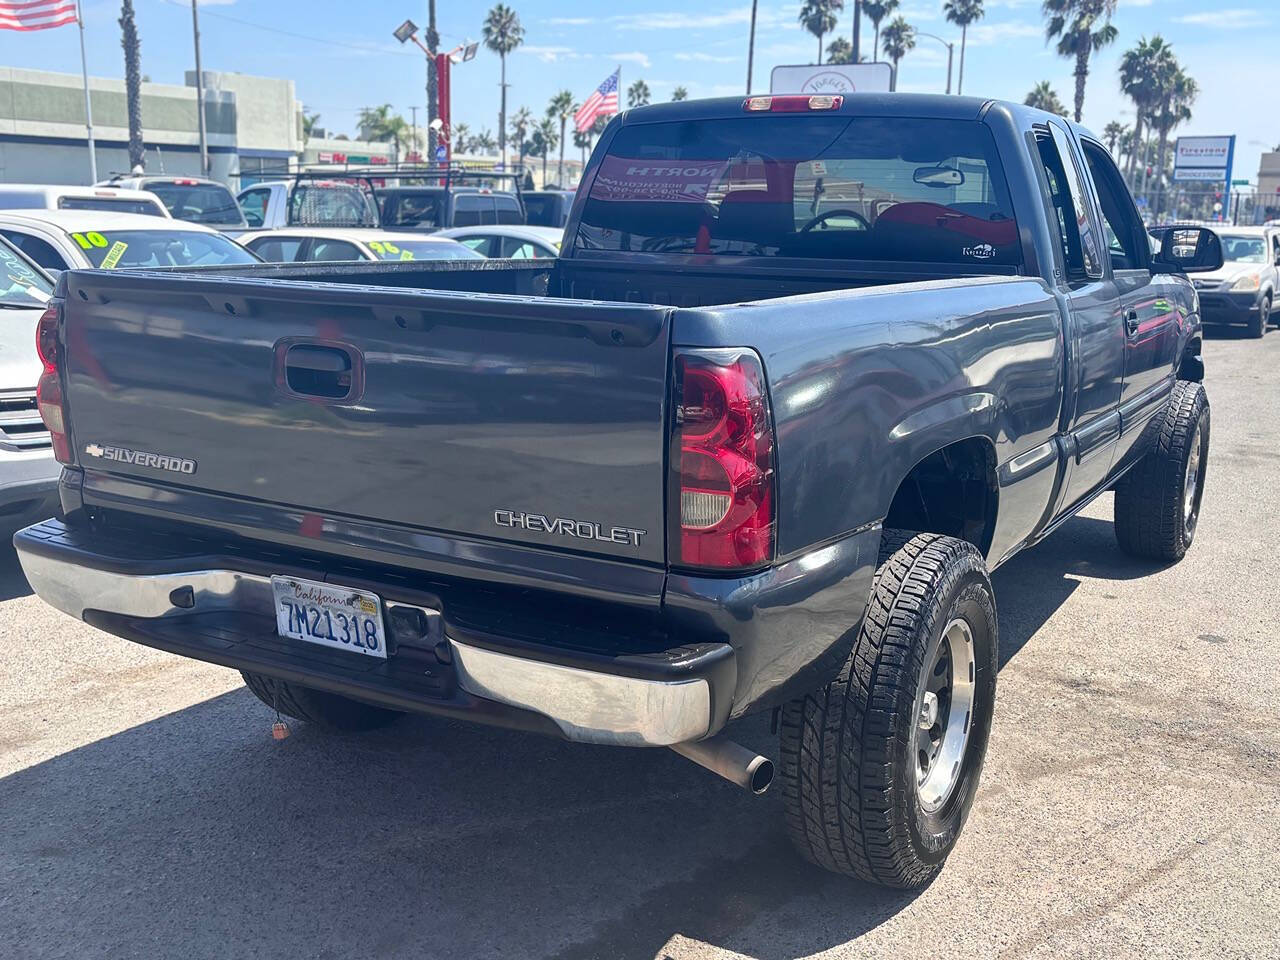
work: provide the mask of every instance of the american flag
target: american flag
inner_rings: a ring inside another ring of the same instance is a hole
[[[20,31],[32,31],[58,27],[78,21],[77,0],[17,0],[13,3],[8,0],[0,0],[0,29]]]
[[[583,132],[590,128],[599,116],[609,116],[617,113],[619,104],[618,93],[620,74],[620,68],[607,78],[580,107],[574,118],[575,128],[578,132]]]

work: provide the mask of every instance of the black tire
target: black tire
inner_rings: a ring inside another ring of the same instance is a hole
[[[1175,385],[1153,446],[1115,487],[1114,524],[1117,540],[1123,552],[1140,558],[1172,562],[1182,559],[1194,538],[1204,489],[1210,437],[1210,413],[1208,397],[1201,383],[1179,380]],[[1193,463],[1193,441],[1198,450],[1194,460],[1196,474],[1188,485],[1188,472]]]
[[[354,732],[368,731],[386,726],[403,715],[399,712],[361,702],[339,695],[314,689],[263,675],[240,671],[248,688],[267,706],[289,717],[335,731]]]
[[[886,886],[908,889],[926,886],[936,876],[956,842],[976,794],[990,730],[997,672],[997,627],[994,597],[983,558],[972,544],[942,535],[886,531],[871,599],[851,655],[836,679],[819,691],[786,704],[781,715],[781,773],[787,829],[801,853],[820,867]],[[913,747],[926,669],[925,658],[958,617],[972,629],[973,706],[967,713],[967,733],[954,786],[936,809],[927,810],[922,802]]]
[[[1260,303],[1257,313],[1250,317],[1247,329],[1249,338],[1263,338],[1270,325],[1271,302],[1269,297],[1264,297]]]

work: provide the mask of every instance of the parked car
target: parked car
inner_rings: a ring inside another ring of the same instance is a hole
[[[36,385],[43,368],[35,349],[36,326],[53,293],[53,282],[40,268],[9,243],[0,238],[0,360],[0,527],[9,533],[22,526],[58,513],[57,481],[62,467],[53,457],[50,434],[42,421],[37,406]]]
[[[88,210],[158,216],[167,218],[171,215],[156,194],[147,191],[100,185],[91,187],[58,185],[0,184],[0,210]]]
[[[1216,228],[1221,241],[1225,263],[1221,269],[1197,277],[1193,283],[1199,295],[1203,321],[1207,324],[1243,324],[1251,337],[1262,338],[1274,320],[1273,311],[1280,282],[1280,227],[1232,227],[1223,225]]]
[[[563,235],[563,228],[557,228],[517,225],[504,226],[492,225],[454,228],[437,232],[435,236],[446,237],[456,240],[486,257],[523,259],[559,256]]]
[[[192,177],[136,176],[117,176],[99,186],[115,186],[147,191],[158,197],[173,218],[199,223],[217,228],[237,230],[247,229],[248,225],[234,195],[223,183],[212,179]]]
[[[541,191],[526,191],[522,195],[526,211],[526,222],[532,226],[554,227],[562,230],[567,223],[575,195],[574,191],[560,190],[545,190]]]
[[[525,217],[518,194],[466,186],[447,187],[426,185],[387,186],[377,191],[383,226],[428,231],[457,226],[505,224],[523,224]]]
[[[246,234],[238,238],[245,247],[268,262],[392,261],[466,259],[477,259],[483,255],[456,241],[420,233],[387,231],[379,229],[343,229],[296,228]]]
[[[731,718],[776,710],[786,826],[814,863],[889,886],[921,888],[939,872],[974,802],[991,726],[998,662],[996,603],[988,573],[1113,488],[1116,535],[1124,552],[1168,563],[1182,558],[1196,536],[1211,432],[1195,294],[1184,272],[1221,266],[1221,248],[1211,230],[1171,231],[1153,257],[1139,213],[1102,141],[1060,117],[1014,104],[948,95],[756,96],[647,106],[613,119],[599,138],[558,260],[256,266],[160,275],[75,271],[62,277],[40,332],[66,469],[61,518],[17,534],[26,577],[41,598],[105,631],[161,649],[239,669],[269,708],[332,727],[367,730],[412,710],[619,746],[666,746],[757,793],[769,785],[774,764],[723,735]]]
[[[122,269],[134,267],[221,265],[259,263],[258,258],[216,230],[197,224],[129,213],[112,213],[89,210],[29,210],[20,212],[0,211],[0,234],[48,272],[58,272],[74,268]]]
[[[298,176],[291,179],[258,183],[240,191],[236,198],[251,229],[279,229],[295,226],[374,228],[380,225],[378,208],[369,182],[353,179],[340,180],[323,177]]]

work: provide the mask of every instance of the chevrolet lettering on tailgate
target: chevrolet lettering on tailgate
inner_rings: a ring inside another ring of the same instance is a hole
[[[623,527],[604,528],[598,523],[565,518],[553,518],[543,515],[507,510],[495,510],[494,521],[498,526],[566,536],[577,538],[637,546],[647,531],[639,529]]]

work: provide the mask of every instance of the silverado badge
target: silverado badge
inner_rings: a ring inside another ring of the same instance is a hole
[[[122,463],[148,467],[188,475],[195,474],[197,467],[195,460],[141,451],[123,447],[93,443],[88,443],[83,450],[87,456]]]

